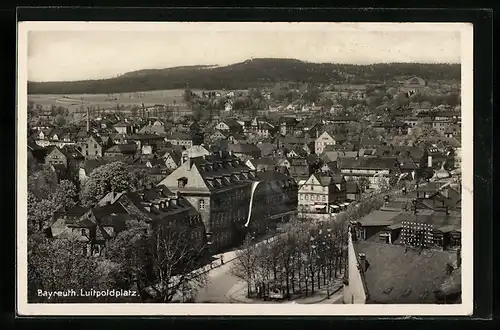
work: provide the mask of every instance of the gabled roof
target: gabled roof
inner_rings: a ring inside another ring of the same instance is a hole
[[[340,157],[340,161],[338,165],[340,169],[347,169],[351,168],[356,169],[363,169],[384,170],[388,170],[393,169],[398,167],[398,162],[396,157],[358,157],[360,158],[352,157]]]
[[[128,143],[126,144],[118,144],[111,147],[106,150],[105,153],[109,152],[120,153],[135,153],[137,149],[137,145],[134,143]]]
[[[360,188],[358,183],[356,182],[347,182],[346,185],[346,190],[347,194],[353,194],[360,193]]]
[[[102,160],[104,159],[88,159],[84,161],[84,162],[81,166],[85,171],[86,175],[89,175],[97,168],[108,163],[109,162]]]
[[[259,149],[256,145],[245,143],[237,143],[235,144],[231,144],[228,146],[228,150],[235,153],[240,153],[245,154],[254,153],[258,152],[259,154],[261,153],[261,149]]]

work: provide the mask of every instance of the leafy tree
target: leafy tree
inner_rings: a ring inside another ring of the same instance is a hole
[[[368,178],[364,177],[360,177],[358,181],[358,183],[362,191],[363,191],[369,187],[370,185],[370,180]]]
[[[320,105],[324,107],[325,109],[330,110],[334,103],[333,100],[329,99],[323,99],[322,101],[321,99]]]
[[[193,145],[201,145],[204,141],[204,134],[200,127],[197,124],[193,126],[190,132],[191,138],[193,142]]]
[[[111,275],[116,268],[113,264],[96,258],[84,255],[86,248],[86,242],[81,240],[79,236],[69,233],[64,238],[48,239],[42,235],[34,234],[28,236],[28,302],[35,302],[86,302],[95,301],[96,297],[54,297],[50,298],[37,295],[39,290],[57,291],[75,290],[78,294],[81,290],[88,290],[93,289],[98,290],[115,289],[116,286]]]
[[[48,166],[43,166],[41,170],[33,173],[28,177],[28,190],[38,199],[42,199],[47,198],[52,195],[55,190],[57,186],[57,177],[54,171]]]
[[[54,120],[54,124],[59,127],[61,127],[65,125],[66,124],[66,120],[65,117],[61,114],[59,114],[55,116]]]
[[[80,200],[83,206],[90,207],[94,205],[112,190],[117,192],[131,190],[134,182],[131,182],[131,176],[128,168],[126,164],[122,162],[113,162],[99,167],[92,172],[88,179],[84,182],[80,192]]]
[[[184,101],[189,104],[190,103],[191,103],[194,97],[193,92],[189,89],[185,89],[183,96]]]
[[[56,208],[57,209],[61,209],[66,210],[76,205],[77,201],[78,194],[77,189],[74,183],[68,180],[61,180],[51,198]]]
[[[119,233],[116,238],[107,246],[106,253],[110,260],[121,264],[126,275],[123,284],[135,285],[141,293],[143,298],[154,302],[167,303],[171,302],[180,294],[193,295],[195,291],[207,282],[208,278],[201,270],[197,270],[200,257],[203,255],[203,247],[195,246],[191,239],[191,232],[186,224],[175,221],[165,225],[159,225],[151,228],[142,223],[134,222],[129,223],[128,229]]]
[[[406,94],[401,92],[397,94],[394,99],[395,100],[397,105],[400,106],[404,106],[408,105],[410,101]]]

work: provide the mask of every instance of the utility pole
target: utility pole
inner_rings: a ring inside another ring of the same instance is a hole
[[[88,106],[87,108],[87,114],[86,129],[88,135],[90,131],[90,110]]]

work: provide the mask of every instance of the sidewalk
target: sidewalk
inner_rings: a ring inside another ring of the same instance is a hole
[[[245,295],[247,295],[247,285],[245,281],[241,281],[234,285],[226,294],[226,298],[233,303],[247,303],[245,304],[253,303],[257,304],[276,303],[291,303],[291,302],[299,304],[313,304],[324,303],[328,304],[331,303],[333,304],[338,302],[340,298],[338,294],[343,287],[343,282],[341,278],[335,280],[329,291],[330,297],[327,297],[327,291],[325,287],[321,288],[320,290],[315,292],[314,296],[303,297],[296,299],[292,300],[274,301],[266,301],[258,299],[249,298]]]

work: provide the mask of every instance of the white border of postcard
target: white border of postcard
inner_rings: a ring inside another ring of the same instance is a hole
[[[180,315],[184,316],[205,315],[311,315],[352,316],[366,315],[377,316],[396,315],[400,316],[449,315],[471,315],[473,310],[473,139],[473,26],[469,23],[257,23],[242,23],[160,22],[150,23],[128,22],[19,22],[18,27],[18,45],[17,72],[18,86],[17,121],[17,293],[17,310],[19,315],[33,316],[56,315],[66,316],[81,315]],[[27,71],[27,58],[28,32],[34,30],[57,31],[79,31],[83,30],[102,31],[147,31],[200,29],[201,24],[204,31],[221,31],[231,29],[273,30],[282,29],[291,30],[317,29],[343,31],[347,30],[370,31],[410,31],[459,31],[461,36],[462,154],[462,230],[463,257],[462,278],[462,304],[450,305],[419,305],[415,304],[373,305],[347,304],[343,305],[253,304],[64,304],[27,304],[27,220],[27,164]]]

